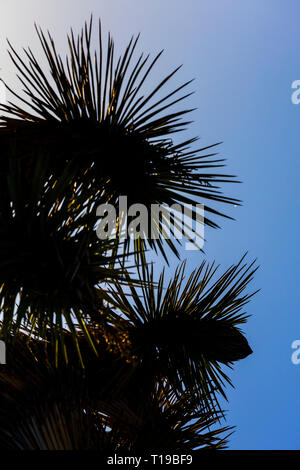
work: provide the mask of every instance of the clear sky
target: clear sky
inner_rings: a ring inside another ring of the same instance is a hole
[[[224,268],[239,260],[240,256],[248,250],[248,259],[258,258],[260,269],[256,274],[253,289],[261,288],[260,292],[247,307],[252,316],[244,330],[255,354],[236,365],[230,376],[236,388],[228,391],[227,423],[236,425],[236,430],[230,441],[230,449],[300,449],[300,408],[299,403],[300,367],[291,362],[291,343],[300,338],[300,316],[298,296],[300,273],[299,235],[300,105],[291,104],[292,81],[300,79],[300,4],[298,0],[151,0],[89,0],[75,2],[70,0],[45,2],[38,0],[12,0],[1,4],[0,25],[0,64],[2,77],[11,84],[16,84],[13,68],[6,52],[5,38],[8,37],[17,48],[30,45],[34,51],[39,51],[33,26],[34,20],[44,28],[49,28],[63,51],[65,36],[71,25],[76,31],[93,12],[95,19],[101,17],[105,33],[111,31],[118,47],[123,48],[132,34],[141,32],[140,49],[153,54],[166,49],[153,76],[162,77],[178,65],[184,65],[173,81],[174,88],[187,79],[196,78],[190,89],[196,91],[187,104],[197,108],[189,135],[200,135],[203,146],[222,141],[219,155],[227,159],[227,173],[238,175],[244,184],[224,187],[226,194],[243,200],[243,207],[233,208],[229,211],[237,221],[222,221],[222,230],[206,230],[205,259],[214,260]],[[202,253],[182,251],[182,259],[188,258],[190,270],[198,266],[204,257]],[[175,262],[172,257],[171,274]]]

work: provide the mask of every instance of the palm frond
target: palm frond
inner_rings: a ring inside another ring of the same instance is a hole
[[[231,367],[232,363],[249,355],[253,351],[238,326],[246,322],[247,315],[240,311],[253,294],[243,293],[256,269],[252,262],[248,267],[243,257],[240,262],[227,270],[214,281],[217,269],[203,262],[198,270],[194,271],[186,281],[184,275],[184,264],[177,269],[173,278],[165,288],[164,273],[162,273],[157,288],[153,285],[153,270],[142,266],[140,276],[147,281],[140,289],[132,285],[128,276],[130,292],[126,294],[117,281],[111,289],[111,297],[125,321],[120,322],[119,328],[124,329],[128,332],[134,353],[141,365],[147,369],[149,375],[167,378],[178,391],[189,390],[198,390],[208,409],[217,401],[217,394],[220,393],[226,398],[224,387],[226,383],[231,383],[229,378],[222,369],[222,364]]]
[[[0,135],[2,139],[11,132],[18,138],[20,155],[27,152],[29,147],[46,151],[52,158],[52,174],[59,175],[68,161],[76,162],[76,185],[81,183],[87,188],[93,187],[92,195],[96,208],[99,195],[104,195],[106,200],[117,207],[120,196],[127,196],[129,206],[138,203],[145,205],[149,211],[153,204],[172,206],[177,203],[182,210],[185,204],[195,204],[195,197],[199,203],[205,203],[205,224],[212,227],[218,227],[214,216],[227,216],[214,207],[215,203],[239,204],[238,200],[222,195],[218,184],[236,181],[232,175],[221,174],[216,171],[223,165],[223,160],[215,157],[213,149],[217,144],[194,150],[190,149],[196,138],[174,143],[170,136],[185,129],[188,122],[182,119],[191,109],[177,110],[177,105],[191,94],[181,92],[191,83],[189,81],[162,95],[163,89],[175,75],[179,67],[166,76],[152,91],[144,92],[144,85],[161,54],[160,52],[151,62],[149,56],[133,59],[138,39],[133,36],[124,52],[115,64],[114,43],[109,34],[106,52],[103,51],[101,28],[99,21],[98,49],[93,53],[91,46],[92,38],[92,18],[76,38],[73,32],[68,36],[69,54],[65,61],[60,57],[51,34],[45,35],[41,29],[36,28],[49,67],[50,77],[48,72],[41,69],[40,62],[30,49],[24,51],[24,60],[10,44],[9,54],[17,69],[25,97],[18,94],[6,85],[20,104],[12,102],[0,106],[2,111]],[[135,250],[144,253],[148,246],[162,252],[166,260],[165,245],[161,240],[151,240],[144,228],[134,241],[127,239],[124,244],[125,253]],[[169,228],[170,222],[165,219],[158,223],[158,231],[162,239]],[[178,256],[175,240],[167,240],[168,247]],[[190,218],[196,217],[194,209]]]
[[[130,404],[127,398],[131,392],[128,386],[129,369],[133,367],[127,364],[126,373],[122,372],[122,364],[103,348],[103,343],[97,343],[102,353],[97,358],[85,349],[85,355],[87,362],[85,370],[79,367],[76,356],[72,357],[68,365],[62,363],[58,368],[53,361],[53,345],[40,341],[29,339],[27,335],[19,335],[17,341],[9,342],[9,363],[5,369],[0,368],[0,449],[6,450],[99,450],[108,454],[124,452],[145,452],[145,443],[149,452],[187,452],[196,448],[207,449],[224,447],[227,438],[220,436],[229,431],[229,427],[214,430],[208,429],[216,423],[216,419],[204,412],[195,412],[195,399],[186,392],[179,399],[168,384],[149,390],[144,400]],[[65,331],[65,343],[71,334]],[[118,387],[112,387],[117,380]]]
[[[66,167],[58,179],[51,178],[49,164],[43,153],[28,166],[28,155],[22,159],[18,158],[12,148],[8,153],[0,172],[0,317],[2,321],[1,334],[3,338],[18,331],[22,327],[30,325],[37,335],[42,336],[49,327],[59,335],[62,325],[67,326],[75,333],[74,323],[79,324],[89,337],[85,324],[87,318],[96,315],[99,321],[106,297],[106,283],[115,279],[124,277],[122,265],[117,266],[118,256],[112,254],[114,243],[110,240],[101,240],[97,238],[94,228],[96,220],[80,187],[73,189],[74,173],[71,162]]]

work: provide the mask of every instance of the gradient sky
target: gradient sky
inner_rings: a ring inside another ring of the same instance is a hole
[[[300,367],[291,362],[291,343],[300,337],[300,311],[298,299],[298,285],[300,277],[299,230],[299,211],[300,131],[300,105],[291,104],[292,82],[300,78],[300,4],[298,0],[151,0],[87,0],[83,2],[27,0],[23,2],[12,0],[1,5],[0,26],[1,43],[0,56],[1,77],[13,86],[17,84],[6,50],[6,36],[18,49],[30,45],[36,53],[40,51],[33,25],[35,21],[44,28],[49,28],[63,52],[65,45],[65,37],[71,26],[77,31],[93,12],[95,19],[101,16],[104,32],[110,30],[121,51],[132,35],[141,32],[140,49],[153,55],[161,50],[165,51],[154,72],[153,77],[161,78],[178,65],[184,65],[172,82],[172,89],[191,77],[196,79],[190,87],[195,93],[186,104],[197,108],[192,117],[194,121],[187,135],[200,135],[203,146],[222,141],[219,151],[221,156],[227,159],[227,172],[238,176],[243,184],[224,187],[224,193],[243,200],[243,206],[226,210],[237,219],[233,221],[220,220],[222,230],[206,230],[205,258],[210,261],[215,260],[224,269],[238,260],[246,250],[250,261],[257,257],[260,268],[251,287],[262,289],[247,307],[251,317],[244,329],[254,354],[236,365],[230,376],[236,389],[228,389],[227,424],[237,426],[230,440],[230,449],[300,449],[300,411],[298,389],[300,385]],[[199,252],[187,252],[182,250],[182,259],[188,258],[188,270],[198,267],[204,256]],[[169,274],[177,262],[172,258]]]

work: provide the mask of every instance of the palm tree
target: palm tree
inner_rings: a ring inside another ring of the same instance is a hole
[[[9,53],[15,65],[26,96],[19,95],[5,85],[22,104],[10,102],[1,106],[0,140],[2,144],[0,182],[0,264],[1,338],[7,342],[10,360],[0,371],[0,447],[22,449],[100,449],[106,452],[140,451],[187,451],[205,448],[222,448],[226,443],[226,427],[213,429],[223,415],[218,399],[219,394],[226,398],[225,383],[231,381],[223,369],[253,352],[239,327],[248,317],[241,310],[253,294],[243,293],[257,268],[241,260],[216,279],[216,267],[203,264],[185,281],[185,265],[180,265],[166,287],[163,272],[157,283],[148,264],[147,250],[154,249],[168,261],[166,246],[179,257],[179,252],[173,240],[149,239],[142,233],[134,239],[120,240],[124,213],[117,217],[115,238],[98,239],[95,233],[97,206],[101,203],[119,204],[120,196],[127,195],[128,204],[143,203],[148,210],[152,204],[180,205],[205,202],[205,225],[217,227],[214,217],[225,216],[214,205],[220,203],[239,204],[239,200],[221,195],[219,183],[235,181],[233,176],[216,173],[223,162],[212,153],[216,144],[195,150],[190,149],[196,138],[174,144],[170,136],[183,130],[188,123],[181,118],[192,110],[168,111],[190,94],[178,95],[190,81],[161,96],[161,91],[178,69],[169,74],[149,93],[143,92],[144,83],[161,53],[149,63],[149,57],[133,60],[138,37],[131,40],[115,65],[114,44],[109,34],[106,55],[103,51],[101,27],[99,22],[98,49],[94,54],[91,49],[92,18],[76,39],[73,30],[68,38],[69,56],[63,62],[50,35],[35,27],[49,66],[50,75],[43,71],[31,50],[25,50],[25,60],[10,46]],[[178,220],[173,213],[169,219],[160,220],[158,229],[161,236],[172,225],[176,227]]]

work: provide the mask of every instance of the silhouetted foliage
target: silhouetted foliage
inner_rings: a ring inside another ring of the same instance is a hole
[[[25,94],[21,96],[8,88],[19,101],[1,105],[0,140],[0,274],[1,338],[7,342],[8,363],[0,368],[0,449],[97,449],[109,453],[128,451],[187,452],[196,449],[224,448],[229,427],[219,427],[223,414],[218,399],[219,394],[226,398],[225,384],[231,381],[223,370],[253,352],[240,328],[248,316],[241,310],[253,294],[244,293],[256,269],[242,260],[217,277],[216,268],[204,262],[185,280],[185,264],[180,265],[166,286],[164,271],[156,283],[147,252],[153,249],[168,261],[168,249],[179,257],[179,252],[173,241],[139,237],[122,241],[118,229],[114,238],[100,239],[96,236],[96,208],[101,202],[118,206],[120,196],[126,195],[130,204],[143,203],[149,210],[152,204],[183,204],[205,203],[205,225],[217,228],[216,217],[225,216],[217,208],[218,203],[240,204],[238,200],[222,194],[218,184],[235,181],[234,176],[217,173],[224,162],[215,156],[214,146],[192,150],[196,138],[174,143],[171,137],[190,123],[181,119],[192,110],[169,110],[191,94],[180,94],[191,82],[184,83],[161,97],[161,91],[178,70],[174,70],[152,90],[145,92],[145,81],[162,53],[151,61],[142,55],[133,59],[138,38],[132,38],[115,64],[114,44],[109,34],[106,53],[103,49],[100,22],[97,51],[92,52],[92,18],[76,39],[73,30],[68,38],[69,54],[64,62],[58,53],[52,38],[36,28],[50,71],[43,71],[38,60],[29,48],[23,59],[10,44],[9,54],[17,69]],[[170,221],[162,220],[158,226],[161,236],[176,219],[171,217]]]

